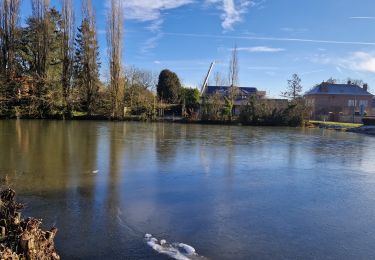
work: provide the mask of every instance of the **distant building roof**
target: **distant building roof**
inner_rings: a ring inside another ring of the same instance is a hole
[[[373,95],[363,88],[357,85],[351,84],[339,84],[323,83],[319,85],[314,87],[313,89],[306,93],[307,97],[309,95],[344,95],[363,96],[373,96]]]
[[[227,95],[231,87],[229,86],[207,86],[205,92],[206,94],[211,95],[217,93],[223,95]],[[240,90],[243,95],[253,95],[258,93],[258,92],[257,88],[251,87],[240,87],[236,88]]]

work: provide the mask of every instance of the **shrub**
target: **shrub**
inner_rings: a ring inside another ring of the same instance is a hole
[[[256,97],[251,97],[246,105],[242,108],[241,113],[239,118],[241,123],[247,125],[256,125],[279,126],[302,126],[304,121],[304,117],[306,113],[307,108],[304,104],[303,100],[297,100],[290,102],[286,108],[280,107],[275,106],[270,103]]]

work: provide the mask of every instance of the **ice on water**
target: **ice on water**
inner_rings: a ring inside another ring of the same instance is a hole
[[[165,240],[163,239],[159,241],[158,239],[154,237],[150,234],[146,234],[145,239],[148,245],[152,248],[159,253],[167,255],[172,258],[176,259],[177,260],[186,260],[203,259],[207,259],[203,257],[202,257],[197,254],[195,249],[191,246],[183,243],[169,243]]]

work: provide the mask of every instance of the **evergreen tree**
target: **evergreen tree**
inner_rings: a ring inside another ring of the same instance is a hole
[[[76,48],[75,55],[75,62],[74,66],[75,74],[75,84],[77,87],[79,95],[79,101],[85,111],[90,115],[91,115],[94,110],[94,105],[98,94],[99,86],[99,71],[100,63],[98,62],[99,58],[99,52],[95,27],[93,22],[89,18],[85,18],[78,30],[75,43]]]
[[[28,87],[29,101],[27,109],[29,116],[42,117],[60,113],[62,109],[61,73],[62,69],[61,42],[62,44],[61,19],[61,14],[53,8],[42,13],[37,12],[27,20],[27,27],[23,29],[21,41],[21,51],[20,55],[22,62],[24,77],[30,78],[27,83]]]
[[[157,92],[159,99],[160,99],[165,102],[170,103],[176,103],[178,102],[179,94],[181,90],[181,84],[177,74],[169,70],[164,70],[160,73],[157,88]]]

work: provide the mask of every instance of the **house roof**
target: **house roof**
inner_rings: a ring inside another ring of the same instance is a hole
[[[315,86],[313,89],[306,93],[307,97],[309,95],[344,95],[363,96],[373,96],[373,95],[364,89],[357,85],[351,84],[338,84],[322,83],[322,84]]]
[[[217,93],[224,95],[227,95],[231,87],[229,86],[207,86],[205,92],[205,93],[209,95]],[[240,90],[243,95],[250,95],[257,94],[258,91],[257,88],[249,87],[240,87],[236,88]]]

